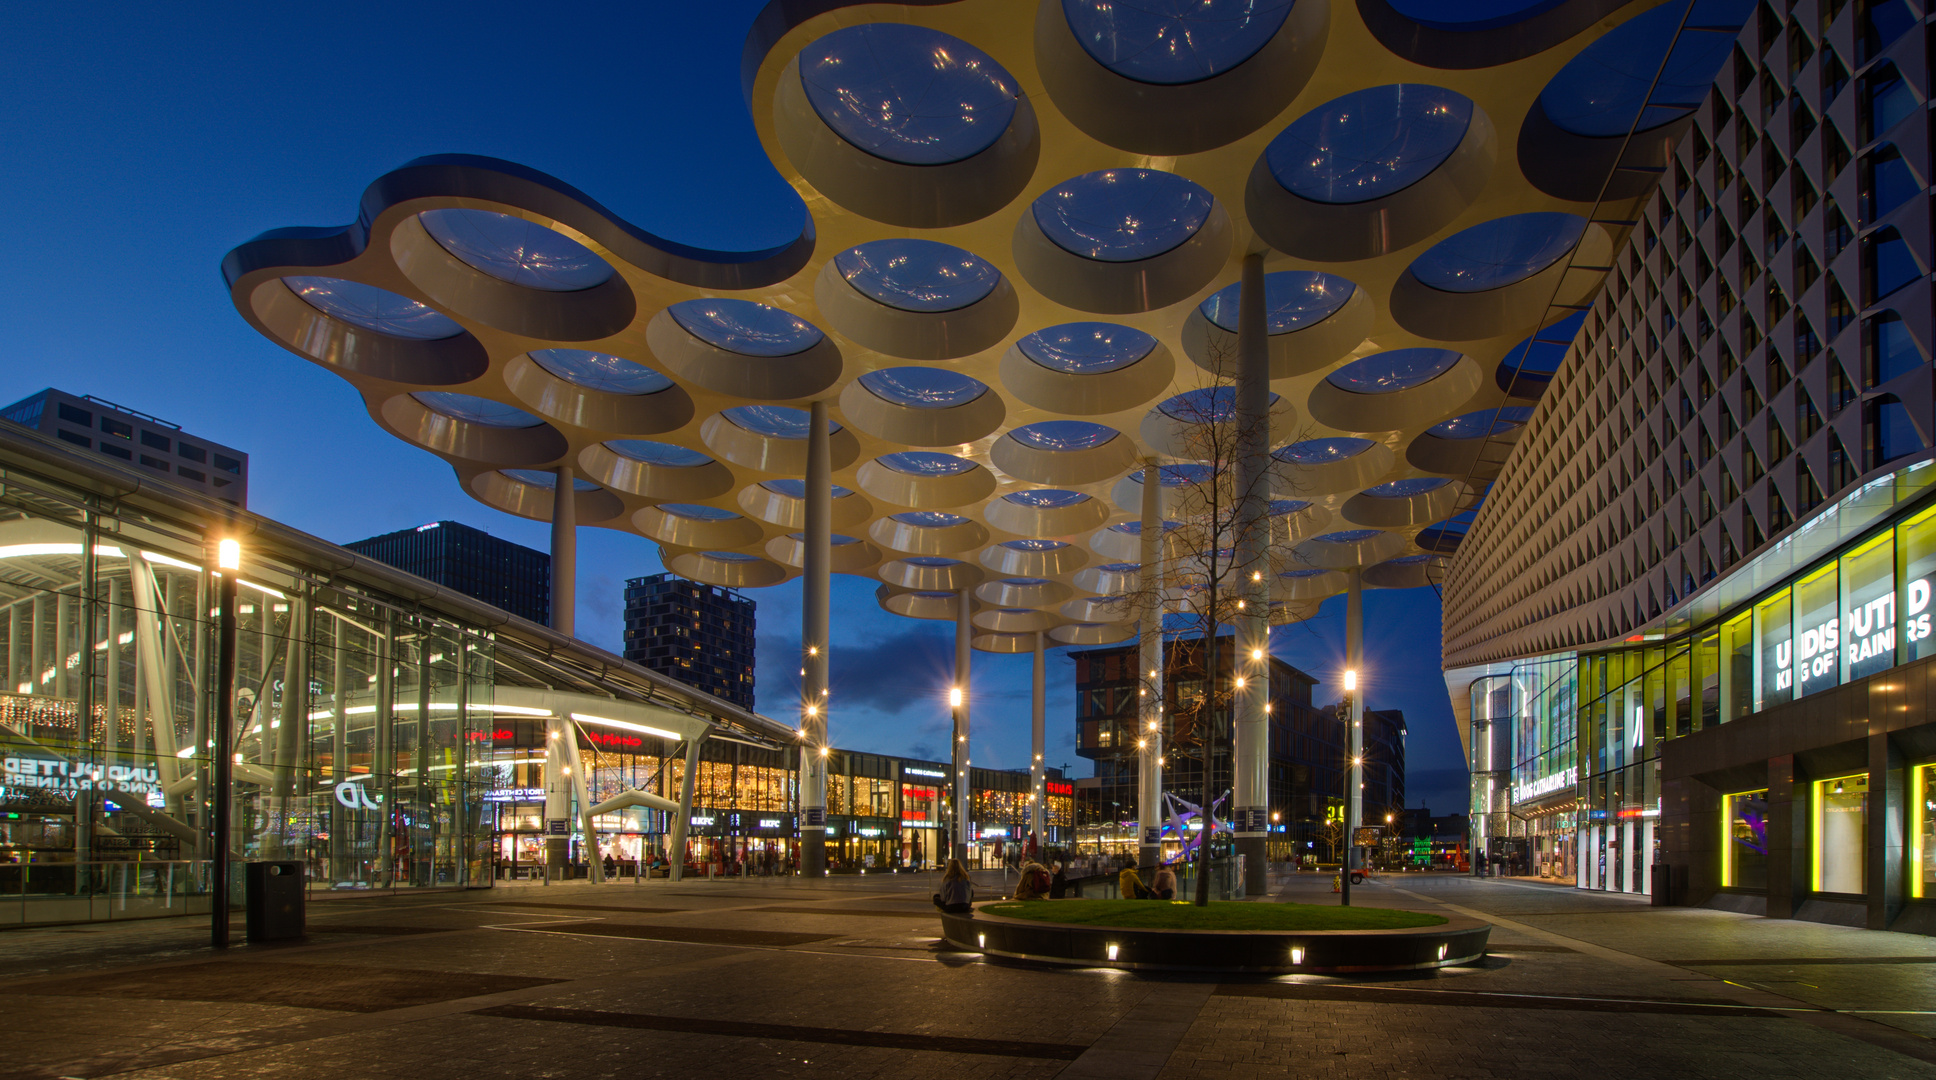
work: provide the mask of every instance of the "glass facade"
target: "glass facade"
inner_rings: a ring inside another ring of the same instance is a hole
[[[210,765],[218,703],[216,599],[220,582],[210,554],[226,523],[173,518],[104,502],[50,479],[10,470],[0,484],[0,743],[5,768],[0,777],[0,921],[88,919],[167,913],[205,906],[210,887],[210,827],[216,792]],[[245,541],[235,606],[234,785],[231,795],[236,860],[300,860],[312,889],[379,889],[488,883],[490,821],[484,799],[497,783],[496,644],[491,632],[323,576]]]
[[[1866,773],[1817,781],[1813,784],[1812,887],[1815,892],[1864,894],[1867,886],[1867,819],[1869,807],[1869,779]]]
[[[1767,884],[1767,790],[1763,790],[1724,795],[1721,884],[1725,888],[1765,889]]]

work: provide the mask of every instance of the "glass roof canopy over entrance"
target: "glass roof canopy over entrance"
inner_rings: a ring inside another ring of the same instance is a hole
[[[1017,553],[1036,556],[1024,599],[1059,643],[1125,640],[1133,623],[1098,623],[1095,566],[1116,565],[1133,511],[1117,495],[1145,461],[1186,466],[1146,440],[1165,404],[1210,392],[1218,358],[1233,351],[1241,259],[1265,255],[1276,498],[1297,501],[1298,600],[1345,577],[1301,572],[1362,554],[1368,585],[1424,585],[1444,556],[1416,542],[1437,520],[1390,528],[1395,499],[1469,514],[1490,477],[1471,472],[1481,442],[1514,437],[1546,380],[1513,377],[1528,349],[1577,328],[1645,188],[1606,182],[1615,161],[1635,164],[1683,127],[1752,6],[1744,0],[1478,0],[1424,4],[1406,0],[969,0],[899,10],[885,23],[839,9],[795,23],[778,2],[756,23],[745,66],[749,110],[776,170],[814,200],[804,235],[768,252],[703,251],[651,236],[562,181],[504,161],[448,155],[410,163],[371,184],[356,227],[273,230],[235,249],[223,265],[237,310],[266,337],[354,383],[385,430],[450,462],[468,493],[495,508],[546,520],[568,464],[578,523],[635,532],[660,542],[670,570],[731,587],[774,584],[798,574],[808,401],[825,401],[831,414],[836,570],[877,578],[888,610],[953,618],[953,610],[904,600],[939,588],[977,589],[977,648],[1013,652],[1034,635],[1010,632]]]

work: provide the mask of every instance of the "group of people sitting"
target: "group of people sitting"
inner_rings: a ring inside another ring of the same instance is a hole
[[[1172,900],[1176,896],[1177,880],[1173,871],[1166,865],[1157,866],[1148,885],[1143,884],[1134,859],[1125,859],[1118,875],[1119,896],[1126,899]],[[1031,860],[1023,863],[1014,896],[1019,902],[1063,898],[1066,890],[1065,864],[1058,863],[1053,873],[1039,862]],[[934,895],[933,902],[945,913],[966,913],[972,911],[974,885],[960,859],[950,859],[943,876],[940,892]]]

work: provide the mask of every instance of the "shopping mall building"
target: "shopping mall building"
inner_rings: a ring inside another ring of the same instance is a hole
[[[1904,2],[1763,4],[1740,34],[1693,114],[1671,125],[1672,149],[1558,367],[1522,382],[1527,412],[1495,427],[1491,493],[1453,554],[1444,581],[1444,668],[1472,761],[1474,841],[1546,878],[1777,917],[1936,933],[1936,741],[1932,588],[1936,583],[1936,402],[1932,401],[1931,233],[1928,38],[1921,14]]]

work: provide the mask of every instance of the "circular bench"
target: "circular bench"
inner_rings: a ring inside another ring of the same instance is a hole
[[[1169,930],[1065,924],[984,914],[980,903],[973,914],[942,914],[943,938],[953,947],[994,957],[1073,966],[1269,974],[1371,972],[1429,969],[1476,961],[1485,955],[1491,926],[1479,920],[1450,915],[1445,924],[1405,929],[1296,931],[1284,930]]]

